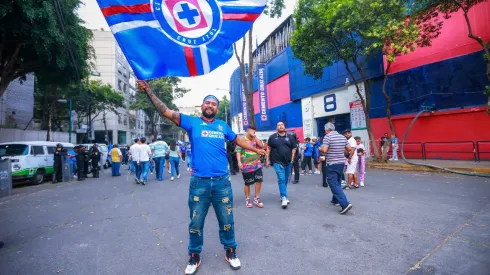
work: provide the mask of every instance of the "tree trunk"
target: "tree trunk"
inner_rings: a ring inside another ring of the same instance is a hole
[[[47,130],[46,141],[51,141],[51,137],[52,121],[52,108],[50,105],[48,113],[48,125]]]
[[[386,107],[386,113],[388,122],[390,129],[391,134],[389,139],[386,143],[391,144],[391,140],[396,136],[395,132],[395,128],[391,117],[391,99],[387,92],[386,91],[386,84],[390,68],[392,64],[392,62],[388,62],[388,64],[385,73],[382,89],[383,96],[384,96],[387,102]],[[382,158],[385,163],[387,160],[387,150],[385,154],[386,149],[384,145],[382,149],[383,151]]]
[[[106,141],[109,141],[108,132],[107,126],[106,115],[106,111],[104,111],[103,114],[103,121],[105,133],[105,137]]]
[[[353,62],[361,76],[363,85],[364,83],[364,88],[366,100],[360,91],[359,85],[357,80],[348,65],[347,60],[344,60],[344,64],[356,87],[356,91],[361,100],[366,121],[366,127],[371,144],[375,162],[380,162],[381,160],[380,153],[376,141],[376,139],[373,133],[369,114],[370,98],[370,90],[365,76],[362,70],[358,65],[356,60],[354,58]]]
[[[249,120],[249,125],[256,127],[255,115],[253,103],[253,91],[254,93],[253,84],[253,65],[254,67],[253,60],[253,25],[252,25],[248,33],[248,56],[249,60],[248,81],[248,93],[246,97],[248,110],[247,109]]]

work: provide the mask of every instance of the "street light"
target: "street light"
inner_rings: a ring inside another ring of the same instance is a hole
[[[68,101],[69,105],[69,143],[73,142],[72,141],[72,99],[58,99],[57,101],[61,103],[65,103],[65,105]]]

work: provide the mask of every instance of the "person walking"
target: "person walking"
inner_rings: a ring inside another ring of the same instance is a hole
[[[286,129],[283,122],[278,122],[276,126],[277,130],[277,133],[271,135],[268,140],[267,144],[269,149],[267,153],[266,167],[273,166],[278,178],[278,183],[281,200],[281,205],[283,209],[286,209],[289,203],[287,188],[287,184],[289,179],[296,152],[296,139],[286,133]]]
[[[294,176],[293,184],[297,184],[299,183],[300,173],[300,154],[297,152],[300,152],[299,147],[299,141],[294,131],[290,131],[292,132],[289,132],[290,136],[295,139],[296,147],[296,152],[293,163],[293,173],[292,173]]]
[[[137,155],[139,143],[140,143],[139,138],[135,138],[134,140],[134,144],[130,147],[129,151],[130,171],[131,174],[135,174],[135,181],[138,185],[139,184],[139,180],[138,179],[140,176],[140,170],[138,166],[138,155]]]
[[[214,96],[210,95],[205,97],[201,106],[202,117],[195,117],[179,113],[170,109],[152,93],[146,82],[138,81],[141,90],[145,92],[148,97],[162,115],[187,131],[190,141],[193,146],[192,174],[189,187],[188,202],[190,216],[189,233],[189,243],[188,248],[189,260],[185,270],[186,275],[194,275],[201,263],[200,253],[202,252],[204,223],[210,204],[212,204],[218,220],[220,241],[225,250],[225,259],[233,270],[241,269],[241,264],[236,252],[236,247],[233,208],[233,195],[228,166],[228,160],[225,145],[226,140],[235,143],[242,148],[254,151],[260,154],[266,154],[263,150],[254,148],[244,140],[238,137],[224,121],[215,119],[219,106],[219,100]]]
[[[398,161],[398,156],[397,152],[398,148],[398,138],[396,136],[392,136],[392,144],[391,142],[392,148],[392,158],[391,156],[390,160]]]
[[[164,180],[163,176],[165,157],[169,147],[168,145],[163,139],[161,135],[158,135],[156,141],[150,145],[151,150],[155,164],[155,167],[156,177],[158,181],[162,181]]]
[[[347,163],[347,167],[346,172],[348,177],[347,180],[348,188],[359,188],[358,179],[358,178],[356,174],[358,158],[358,155],[356,150],[357,144],[354,138],[353,137],[350,129],[348,129],[344,131],[344,135],[348,142],[351,149],[346,155],[348,164]]]
[[[138,161],[137,165],[139,166],[140,172],[140,177],[137,178],[139,182],[143,185],[147,185],[147,180],[149,169],[150,162],[151,158],[151,151],[150,147],[146,144],[146,139],[147,138],[144,137],[140,138],[140,143],[138,147],[137,148]]]
[[[120,169],[122,157],[122,153],[120,150],[118,145],[116,143],[111,150],[109,154],[111,158],[111,162],[112,174],[113,177],[118,176],[120,176]]]
[[[260,161],[260,155],[253,151],[244,149],[238,146],[236,148],[236,155],[238,162],[238,166],[242,173],[243,178],[245,183],[244,189],[245,197],[245,204],[247,208],[252,208],[254,204],[261,209],[264,205],[260,200],[260,194],[263,178],[262,165]],[[246,132],[244,139],[246,141],[255,148],[264,148],[261,140],[255,136],[256,130],[255,126],[249,126]],[[255,196],[253,200],[253,205],[250,199],[250,186],[255,184]]]
[[[186,152],[187,158],[186,156],[187,167],[187,171],[191,171],[192,155],[192,150],[191,146],[192,147],[190,143],[189,143],[187,147]]]
[[[335,124],[329,122],[324,125],[326,134],[323,140],[323,144],[319,149],[321,154],[325,156],[326,160],[326,170],[328,184],[333,195],[331,202],[331,204],[341,206],[340,214],[346,214],[353,206],[348,201],[341,187],[341,174],[343,173],[345,157],[344,155],[345,151],[351,152],[351,148],[344,136],[335,131]]]
[[[313,145],[311,144],[311,140],[308,136],[305,140],[305,145],[303,155],[302,170],[302,174],[307,174],[307,172],[310,176],[312,173],[312,163]],[[308,168],[308,170],[305,169]]]
[[[170,141],[169,155],[171,167],[171,181],[173,181],[176,174],[177,178],[180,178],[180,174],[179,169],[180,161],[184,161],[182,158],[181,151],[177,144],[175,140]]]
[[[360,185],[362,187],[364,187],[365,169],[365,156],[366,150],[364,146],[361,142],[361,137],[357,136],[355,138],[357,146],[356,145],[356,150],[358,157],[358,162],[357,169],[359,177]]]

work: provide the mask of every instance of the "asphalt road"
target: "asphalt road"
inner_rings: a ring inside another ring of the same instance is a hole
[[[218,239],[218,223],[211,208],[205,226],[205,242],[199,274],[411,274],[490,274],[490,180],[446,174],[415,173],[368,170],[365,188],[345,191],[354,208],[346,215],[338,215],[338,208],[329,204],[331,192],[321,186],[320,175],[303,176],[299,185],[289,185],[290,207],[286,210],[281,209],[275,175],[271,168],[263,172],[265,180],[261,198],[265,208],[245,208],[241,174],[233,177],[236,236],[239,246],[237,251],[242,263],[241,271],[232,271],[224,260],[224,251]],[[45,274],[182,274],[187,261],[187,250],[189,214],[187,204],[189,177],[186,172],[179,180],[171,182],[166,172],[164,182],[155,182],[153,174],[147,186],[136,185],[125,169],[122,177],[111,178],[107,169],[100,179],[89,179],[82,183],[76,182],[15,188],[13,196],[0,199],[0,240],[6,243],[0,251],[0,275]]]

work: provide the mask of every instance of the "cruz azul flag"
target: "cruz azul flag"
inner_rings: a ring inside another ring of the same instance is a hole
[[[143,80],[167,76],[181,76],[186,77],[207,74],[228,61],[233,55],[232,44],[242,38],[265,8],[267,0],[97,0],[103,14],[126,58],[130,64],[138,79]]]

